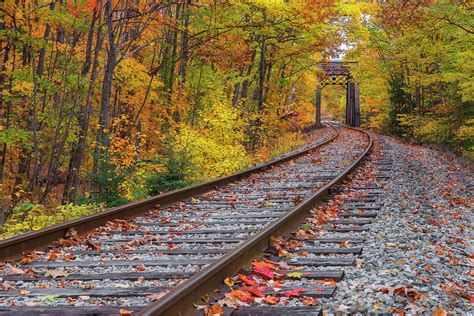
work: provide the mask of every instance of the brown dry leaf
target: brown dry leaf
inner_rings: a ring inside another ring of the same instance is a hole
[[[26,273],[26,272],[22,270],[11,265],[12,264],[7,264],[5,267],[5,273],[8,275],[22,275]]]
[[[26,264],[30,262],[38,257],[35,253],[26,253],[28,254],[24,254],[21,260],[21,264]]]
[[[7,291],[14,290],[15,288],[15,287],[7,283],[1,283],[0,286],[2,287],[3,291]]]
[[[56,269],[54,270],[50,270],[45,273],[45,277],[53,277],[51,278],[55,279],[59,277],[66,277],[70,274],[66,272]]]
[[[203,294],[205,295],[201,296],[201,300],[207,303],[207,301],[208,303],[210,298],[208,294]]]
[[[151,300],[152,302],[158,300],[165,295],[166,295],[167,292],[160,292],[162,293],[158,293],[152,294],[147,296],[147,298]]]
[[[218,301],[217,303],[221,306],[227,306],[227,307],[235,309],[244,304],[236,299],[234,296],[229,293],[226,293],[224,298]],[[245,305],[247,305],[246,303]]]
[[[86,240],[85,245],[88,246],[86,247],[94,250],[98,250],[102,247],[101,246],[100,244],[95,244],[88,240]]]

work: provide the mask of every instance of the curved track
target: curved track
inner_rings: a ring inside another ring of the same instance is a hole
[[[2,268],[4,292],[0,292],[0,312],[31,314],[47,313],[66,314],[92,313],[97,314],[126,313],[140,310],[144,313],[174,315],[192,311],[192,302],[221,282],[224,277],[235,272],[268,245],[270,236],[284,233],[299,223],[311,207],[325,196],[331,187],[353,170],[370,149],[371,139],[365,132],[339,127],[325,141],[273,162],[236,175],[198,186],[171,193],[178,202],[129,220],[115,220],[80,238],[74,229],[77,223],[62,224],[61,229],[67,232],[67,237],[60,240],[59,245],[44,252],[35,252],[23,257],[18,268],[8,264]],[[21,246],[14,251],[15,240],[0,241],[0,252],[14,257],[26,247],[24,236],[15,239]],[[45,245],[52,237],[46,230],[28,234],[27,239],[34,245]],[[117,218],[131,212],[137,203],[118,209]],[[208,191],[211,187],[233,182],[217,190]],[[155,196],[152,203],[167,201]]]

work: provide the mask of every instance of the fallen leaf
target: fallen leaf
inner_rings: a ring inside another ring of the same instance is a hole
[[[217,303],[221,306],[226,306],[234,309],[239,307],[240,306],[245,305],[249,305],[244,303],[243,303],[235,297],[230,293],[226,293],[223,299],[219,300]]]
[[[238,274],[238,279],[239,279],[245,283],[249,285],[251,285],[255,284],[255,281],[254,281],[246,276],[241,274]]]
[[[246,287],[246,285],[243,289],[249,293],[250,293],[260,298],[264,296],[263,295],[260,289],[257,285],[253,285],[252,287]]]
[[[235,281],[231,278],[230,277],[226,277],[228,278],[225,278],[224,283],[230,287],[232,287],[233,286]]]
[[[259,274],[268,278],[269,279],[273,279],[274,277],[275,276],[273,271],[266,267],[254,267],[254,272],[258,273]]]
[[[55,302],[56,300],[59,296],[60,295],[45,295],[47,296],[42,296],[38,297],[38,300],[48,302]]]
[[[253,298],[247,292],[240,290],[232,290],[230,294],[234,297],[237,298],[241,301],[245,303],[249,303],[253,301]]]
[[[317,298],[307,297],[309,296],[304,296],[300,298],[300,301],[304,304],[302,305],[308,306],[312,306],[317,304]]]
[[[157,293],[146,296],[146,297],[152,301],[154,301],[158,300],[165,295],[166,295],[167,292],[160,292],[162,293]]]
[[[254,267],[265,268],[267,268],[275,271],[278,270],[279,270],[279,263],[275,263],[270,261],[255,261],[252,263]]]
[[[5,274],[10,275],[22,275],[26,273],[26,272],[20,269],[15,267],[10,264],[6,264],[5,269]]]
[[[145,271],[145,267],[140,265],[137,265],[136,267],[135,265],[135,269],[140,272],[141,272]]]
[[[66,272],[56,269],[54,270],[50,270],[45,273],[45,277],[53,277],[51,278],[56,279],[58,277],[66,277],[70,274]]]
[[[99,244],[92,243],[91,241],[87,240],[86,240],[85,244],[87,248],[95,250],[99,250],[101,247],[101,245]]]
[[[7,283],[1,283],[0,287],[1,286],[3,290],[4,291],[14,290],[15,288],[15,287]]]
[[[124,309],[120,309],[119,311],[120,315],[132,315],[133,311]]]
[[[445,316],[447,315],[447,311],[441,306],[438,306],[437,308],[433,310],[433,315],[436,316]]]
[[[31,293],[31,291],[25,289],[21,289],[19,292],[21,293],[19,294],[26,295]]]
[[[217,304],[215,304],[211,306],[209,310],[209,316],[221,316],[223,315],[223,311],[222,307]]]
[[[208,294],[203,294],[205,295],[201,296],[201,300],[207,303],[207,301],[208,303],[210,298]]]
[[[267,295],[263,300],[264,302],[268,304],[273,305],[277,304],[280,300],[280,298],[275,296],[271,296]]]
[[[287,274],[287,277],[291,278],[300,279],[301,279],[302,275],[302,273],[300,272],[291,272]]]
[[[329,286],[336,286],[337,284],[334,279],[330,278],[326,278],[323,280],[319,280],[318,279],[317,284]]]
[[[306,290],[302,288],[296,288],[298,289],[289,290],[285,292],[284,293],[285,297],[289,298],[294,297],[300,296],[298,295],[307,291]]]

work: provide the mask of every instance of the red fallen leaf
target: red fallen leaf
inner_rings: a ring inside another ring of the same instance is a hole
[[[260,298],[264,296],[263,295],[261,291],[257,285],[254,285],[251,287],[244,286],[243,289],[243,290],[248,292]]]
[[[145,271],[145,267],[140,265],[137,265],[136,267],[135,265],[135,269],[140,272],[141,272]]]
[[[273,279],[274,277],[275,276],[273,271],[266,267],[254,267],[254,272],[255,272],[270,279]]]
[[[262,300],[266,303],[270,305],[274,305],[278,303],[280,300],[280,298],[279,297],[271,296],[267,295],[269,296],[267,296]]]
[[[289,290],[285,292],[284,293],[285,297],[289,298],[293,297],[297,297],[300,293],[302,293],[306,292],[306,290],[302,288],[296,288],[298,289]]]

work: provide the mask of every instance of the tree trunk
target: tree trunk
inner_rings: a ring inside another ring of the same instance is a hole
[[[106,0],[105,9],[105,15],[107,28],[108,46],[108,54],[105,69],[102,89],[101,104],[99,118],[99,123],[96,140],[96,147],[95,151],[93,171],[97,173],[98,163],[98,157],[104,154],[109,145],[109,122],[110,102],[112,90],[112,82],[117,60],[117,46],[115,40],[115,33],[113,23],[113,5],[112,0]]]
[[[80,170],[86,147],[86,143],[92,106],[92,99],[96,82],[98,76],[99,56],[103,42],[102,33],[102,6],[103,1],[101,1],[97,16],[98,26],[96,37],[96,44],[94,50],[94,59],[92,63],[92,67],[89,85],[83,109],[78,113],[79,131],[78,141],[73,147],[71,153],[71,157],[69,162],[65,185],[62,199],[63,203],[70,202],[76,198],[79,186]],[[91,56],[85,58],[84,66],[86,66],[92,58]],[[90,29],[94,29],[94,26],[97,20],[93,20],[91,23]],[[91,54],[91,49],[86,49],[86,53]],[[89,32],[88,36],[93,37],[93,32]],[[92,40],[90,40],[91,45],[92,47]]]
[[[252,72],[252,70],[254,63],[256,55],[256,51],[254,50],[253,50],[251,55],[251,59],[247,69],[246,75],[246,79],[243,81],[242,86],[241,98],[244,99],[246,99],[248,95],[249,85],[249,78]]]

